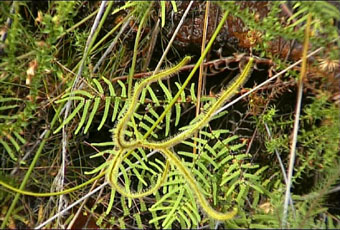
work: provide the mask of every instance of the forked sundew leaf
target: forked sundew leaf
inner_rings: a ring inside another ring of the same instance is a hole
[[[89,118],[86,125],[84,130],[84,134],[86,134],[89,128],[92,123],[92,121],[98,109],[100,102],[100,97],[96,97],[94,100],[94,104],[91,112],[89,116]]]
[[[80,103],[78,105],[73,111],[64,121],[54,132],[54,134],[58,132],[67,124],[75,117],[79,110],[83,107],[84,103],[84,99],[82,99]]]
[[[100,125],[99,125],[97,130],[99,131],[101,129],[105,122],[108,116],[109,112],[110,105],[111,101],[111,97],[106,97],[105,100],[105,106],[103,115]]]
[[[82,128],[87,116],[89,107],[92,101],[93,100],[86,100],[85,106],[84,107],[82,116],[77,128],[75,132],[75,134],[79,134],[78,133],[80,130]]]

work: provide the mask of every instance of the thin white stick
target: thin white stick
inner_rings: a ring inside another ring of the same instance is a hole
[[[77,87],[81,74],[83,70],[86,55],[88,51],[89,45],[91,42],[93,38],[94,33],[97,28],[103,13],[104,13],[105,8],[106,4],[106,1],[102,1],[101,5],[93,25],[85,47],[84,54],[75,80],[72,87],[71,91],[75,88]],[[62,158],[61,167],[55,180],[58,186],[57,185],[57,190],[63,190],[64,185],[65,169],[66,163],[67,157],[66,159],[67,147],[68,139],[66,129],[67,125],[65,125],[62,130]],[[65,106],[64,121],[68,117],[71,106],[72,101],[69,99],[66,104]],[[58,207],[58,212],[60,212],[63,206],[64,201],[63,196],[62,194],[59,198]],[[58,225],[59,223],[59,218],[58,220]]]
[[[274,150],[277,158],[279,162],[280,167],[284,178],[285,184],[287,184],[287,176],[284,165],[283,164],[280,156],[276,148]],[[268,135],[270,139],[271,141],[272,139],[271,133],[267,124],[265,122],[264,125],[266,129]]]
[[[304,41],[302,58],[301,59],[302,63],[300,75],[298,79],[298,90],[297,95],[296,110],[294,122],[293,132],[293,136],[291,144],[289,159],[289,165],[287,175],[287,181],[285,195],[283,210],[282,225],[283,228],[286,228],[288,223],[287,221],[288,211],[289,199],[291,191],[292,181],[294,166],[296,155],[296,147],[298,135],[300,115],[301,113],[301,107],[303,91],[303,80],[306,76],[307,60],[308,62],[307,56],[309,41],[311,18],[311,14],[308,14],[307,25],[306,27]]]
[[[298,94],[296,108],[296,112],[293,131],[293,137],[290,150],[290,158],[288,172],[285,195],[284,206],[282,222],[283,229],[287,226],[287,220],[286,222],[288,212],[288,208],[290,193],[291,188],[294,165],[296,154],[296,146],[298,134],[299,126],[299,122],[301,110],[301,106],[303,91],[303,83],[301,79],[298,86]]]
[[[101,185],[78,200],[63,210],[59,212],[44,222],[33,229],[40,229],[44,227],[44,226],[52,221],[61,215],[81,202],[97,192],[98,191],[107,185],[108,185],[108,182],[105,182],[105,183]]]
[[[276,148],[274,150],[277,158],[279,162],[279,163],[284,179],[286,186],[288,182],[287,181],[287,176],[286,171],[280,156]],[[293,201],[291,196],[289,196],[289,199],[294,216],[295,216],[295,210]],[[271,141],[272,139],[271,133],[267,124],[265,123],[264,123],[267,133],[270,139]]]

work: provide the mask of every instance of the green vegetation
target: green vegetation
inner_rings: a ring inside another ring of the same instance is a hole
[[[339,200],[340,152],[340,51],[338,3],[316,2],[210,2],[196,3],[169,1],[85,2],[81,1],[23,2],[0,2],[0,151],[1,155],[0,182],[0,223],[2,228],[83,228],[219,228],[340,228]],[[285,200],[289,200],[289,207],[285,207]]]

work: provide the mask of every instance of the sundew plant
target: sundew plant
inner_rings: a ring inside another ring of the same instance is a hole
[[[182,1],[63,1],[31,2],[0,2],[0,190],[0,228],[100,228],[145,229],[292,228],[340,228],[339,196],[340,158],[340,42],[339,38],[340,6],[339,2],[277,1],[267,2],[245,1]]]

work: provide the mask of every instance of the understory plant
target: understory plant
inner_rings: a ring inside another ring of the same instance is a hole
[[[336,4],[324,2],[266,2],[261,5],[251,2],[180,2],[172,1],[148,2],[144,1],[108,2],[1,2],[0,85],[0,147],[1,155],[0,186],[1,228],[115,228],[237,228],[340,228],[339,202],[336,198],[339,193],[339,146],[340,140],[339,79],[339,11]],[[294,145],[295,161],[290,165]],[[297,112],[295,105],[300,103],[301,112]],[[292,165],[294,170],[290,176],[288,168]],[[289,207],[285,207],[285,199],[289,199]]]

